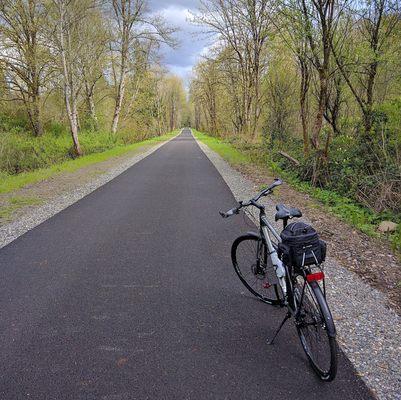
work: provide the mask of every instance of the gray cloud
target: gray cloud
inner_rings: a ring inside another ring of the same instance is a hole
[[[166,46],[162,46],[162,53],[165,63],[171,72],[180,76],[185,80],[187,80],[192,67],[199,59],[202,52],[209,44],[209,40],[200,34],[200,29],[189,22],[190,12],[195,12],[199,4],[198,0],[176,0],[168,2],[160,0],[151,0],[150,5],[153,12],[163,15],[167,22],[180,29],[175,35],[181,44],[176,49],[172,49]]]
[[[167,8],[172,5],[175,6],[188,9],[197,9],[199,2],[198,0],[175,0],[171,1],[155,0],[150,0],[149,4],[152,10],[157,10]]]

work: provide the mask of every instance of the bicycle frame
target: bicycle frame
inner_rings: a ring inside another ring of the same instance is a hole
[[[261,208],[259,216],[260,226],[260,233],[262,238],[265,242],[269,253],[268,254],[270,258],[277,277],[280,285],[283,292],[286,304],[287,306],[287,298],[288,292],[286,279],[287,271],[283,263],[279,258],[276,250],[271,239],[271,233],[279,243],[281,240],[280,236],[273,226],[271,225],[266,216],[264,208]]]
[[[231,249],[231,256],[234,268],[238,276],[251,293],[266,303],[274,305],[285,306],[287,310],[286,315],[274,333],[271,339],[267,340],[271,346],[287,320],[294,318],[298,334],[301,339],[302,346],[314,370],[323,381],[330,381],[334,379],[337,371],[336,340],[335,342],[336,333],[333,319],[326,301],[325,284],[323,269],[315,256],[316,264],[305,263],[305,254],[300,267],[297,263],[290,262],[288,266],[280,260],[278,253],[278,246],[282,241],[278,232],[268,219],[263,205],[257,202],[260,198],[271,193],[274,187],[280,185],[282,181],[276,180],[273,184],[248,201],[244,202],[240,201],[238,206],[220,214],[224,219],[237,214],[243,208],[251,206],[258,208],[259,212],[259,232],[250,232],[237,238],[234,242]],[[250,285],[244,277],[237,261],[237,252],[239,244],[250,240],[257,241],[256,256],[256,264],[251,260],[251,271],[257,279],[263,279],[264,283],[258,284],[263,288],[268,289],[273,285],[277,300],[268,293],[268,297],[253,288],[254,282]],[[307,332],[311,325],[314,336],[317,331],[328,336],[329,348],[324,349],[330,353],[330,365],[320,364],[319,357],[315,359],[315,350],[305,338],[305,329]],[[302,212],[297,209],[287,208],[283,205],[277,205],[276,221],[283,220],[283,227],[286,228],[289,219],[302,216]],[[268,273],[272,266],[278,281],[271,285]],[[323,280],[323,291],[318,282]],[[320,270],[314,273],[314,265]],[[282,293],[277,292],[280,286]]]

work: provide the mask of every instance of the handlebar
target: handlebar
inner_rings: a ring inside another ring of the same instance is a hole
[[[227,218],[235,214],[238,214],[240,210],[240,207],[235,208],[231,209],[230,210],[226,212],[221,212],[220,210],[219,214],[223,217],[221,218]]]
[[[283,183],[283,181],[278,178],[275,178],[273,183],[259,193],[253,198],[246,202],[242,202],[242,201],[239,202],[239,206],[231,209],[226,212],[219,212],[222,217],[223,218],[227,218],[233,215],[238,214],[242,207],[254,206],[258,208],[262,208],[264,207],[257,203],[260,198],[272,193],[273,189]]]

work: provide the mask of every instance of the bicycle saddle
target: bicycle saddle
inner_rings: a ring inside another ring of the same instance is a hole
[[[281,219],[286,219],[290,218],[297,217],[297,218],[302,216],[302,212],[297,208],[287,207],[286,206],[282,204],[277,204],[276,207],[277,212],[275,215],[275,220],[277,221]]]

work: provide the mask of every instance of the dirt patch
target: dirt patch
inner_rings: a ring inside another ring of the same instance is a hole
[[[136,154],[144,152],[155,145],[151,145],[144,145],[120,156],[114,157],[104,161],[83,167],[73,172],[60,172],[47,179],[37,183],[25,186],[24,188],[5,194],[0,194],[0,226],[4,225],[21,218],[26,214],[32,211],[35,207],[63,194],[71,191],[82,185],[84,185],[92,180],[97,176],[106,173],[107,171],[129,159]]]
[[[328,212],[319,202],[308,195],[297,191],[285,183],[276,194],[277,202],[282,202],[287,205],[301,208],[304,214],[314,225],[323,239],[329,242],[329,254],[338,260],[342,265],[362,278],[365,282],[379,290],[386,296],[389,306],[401,316],[401,264],[389,245],[382,240],[370,237]],[[273,180],[264,169],[256,166],[247,165],[236,168],[259,186]]]

